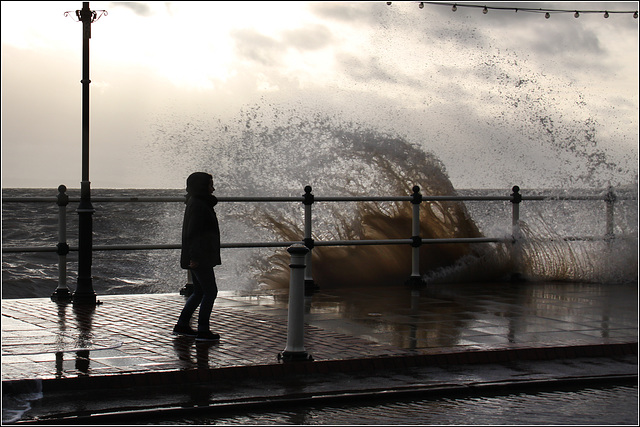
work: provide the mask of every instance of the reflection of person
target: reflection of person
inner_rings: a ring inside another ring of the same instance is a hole
[[[173,331],[175,335],[195,336],[197,341],[214,341],[220,339],[219,335],[210,331],[209,320],[218,291],[213,267],[221,264],[220,251],[220,235],[219,226],[216,214],[213,208],[217,203],[217,199],[213,194],[214,189],[212,175],[202,172],[195,172],[187,178],[187,197],[182,232],[182,246],[180,263],[182,268],[191,270],[194,287],[194,291],[186,302]],[[193,330],[190,325],[191,317],[198,306],[200,306],[197,331]]]

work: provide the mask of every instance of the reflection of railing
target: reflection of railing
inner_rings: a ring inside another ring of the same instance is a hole
[[[513,186],[511,196],[426,196],[421,194],[418,186],[413,187],[412,196],[376,197],[316,197],[311,193],[312,187],[306,186],[304,195],[299,197],[218,197],[219,202],[302,202],[304,206],[304,237],[299,241],[222,243],[222,248],[243,248],[288,247],[297,244],[302,244],[310,250],[306,256],[305,283],[308,287],[313,285],[311,258],[312,250],[315,246],[401,245],[410,245],[412,249],[412,268],[409,283],[420,283],[419,258],[420,246],[424,244],[473,243],[512,243],[512,255],[517,267],[521,251],[519,242],[521,238],[519,206],[523,200],[555,201],[564,200],[570,201],[601,200],[606,203],[606,229],[603,236],[563,237],[565,241],[587,240],[587,241],[600,240],[611,241],[614,237],[614,203],[618,198],[611,187],[604,195],[590,196],[523,196],[517,186]],[[334,240],[314,241],[312,237],[312,205],[317,202],[412,202],[412,236],[405,239],[366,240]],[[420,205],[424,202],[442,202],[445,201],[510,201],[512,205],[512,234],[510,238],[496,237],[427,239],[420,237]],[[78,251],[78,246],[69,246],[66,241],[66,209],[69,202],[79,202],[81,198],[72,198],[67,195],[65,185],[60,185],[57,197],[2,197],[2,203],[21,202],[47,202],[56,203],[59,207],[59,242],[56,246],[26,247],[2,247],[2,253],[33,252],[56,252],[59,257],[59,283],[54,295],[68,295],[68,288],[66,284],[66,256],[71,251]],[[95,245],[91,248],[96,251],[129,250],[148,250],[181,249],[181,244],[122,244],[118,245]],[[184,202],[184,197],[93,197],[92,202]]]

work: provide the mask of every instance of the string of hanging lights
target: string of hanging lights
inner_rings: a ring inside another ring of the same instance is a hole
[[[450,6],[453,12],[457,11],[458,7],[477,8],[482,9],[482,14],[487,14],[491,10],[510,11],[519,12],[544,14],[545,18],[549,19],[552,14],[569,13],[573,13],[575,18],[579,18],[583,14],[602,14],[605,18],[609,18],[610,14],[632,14],[634,19],[638,19],[638,11],[592,10],[586,10],[539,8],[537,9],[533,8],[506,6],[490,6],[474,4],[461,3],[429,2],[416,2],[419,8],[423,9],[426,4],[444,6]],[[387,5],[391,5],[394,2],[387,2]]]

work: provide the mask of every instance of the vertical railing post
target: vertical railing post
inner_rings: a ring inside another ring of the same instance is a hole
[[[286,249],[291,255],[291,265],[288,313],[288,318],[287,341],[285,350],[278,354],[278,359],[285,362],[294,361],[310,361],[314,359],[305,351],[304,344],[304,310],[305,306],[304,293],[304,281],[305,257],[310,249],[300,244],[295,244]]]
[[[305,295],[312,295],[319,287],[314,283],[312,271],[312,253],[314,246],[314,241],[312,237],[312,206],[314,202],[314,196],[311,192],[313,187],[307,185],[304,190],[305,191],[303,203],[305,210],[304,233],[304,243],[308,250],[305,261],[306,264],[304,282]]]
[[[411,201],[412,205],[412,241],[411,245],[412,249],[412,270],[410,278],[405,283],[412,286],[418,286],[422,285],[422,281],[420,273],[420,247],[422,244],[422,240],[420,234],[420,207],[423,200],[420,191],[420,187],[416,185],[412,188],[413,192]]]
[[[72,296],[66,282],[67,276],[66,272],[67,262],[67,255],[69,252],[69,246],[66,240],[66,209],[69,201],[69,197],[66,193],[67,187],[61,184],[58,188],[57,203],[59,208],[58,221],[58,236],[57,253],[59,258],[58,265],[58,285],[51,297],[52,300],[58,302],[67,302],[71,301]]]
[[[520,220],[519,207],[522,200],[522,195],[519,193],[520,189],[518,186],[513,186],[511,195],[512,211],[512,258],[513,270],[511,276],[511,281],[519,281],[523,278],[521,273],[522,261],[522,237],[520,225]]]
[[[612,187],[610,186],[604,200],[606,205],[606,221],[605,240],[609,246],[612,244],[615,237],[614,232],[614,204],[616,201],[616,196],[614,192]]]

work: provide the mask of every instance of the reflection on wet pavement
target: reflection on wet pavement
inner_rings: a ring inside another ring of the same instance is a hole
[[[171,334],[185,299],[178,294],[114,295],[99,297],[103,304],[93,307],[57,304],[46,298],[2,300],[2,368],[3,394],[10,383],[12,387],[36,386],[32,399],[43,400],[27,414],[34,417],[85,410],[111,412],[123,407],[206,406],[214,402],[272,401],[274,393],[282,396],[323,393],[344,393],[358,389],[386,390],[394,383],[399,390],[419,384],[436,387],[476,387],[479,381],[485,383],[561,378],[597,375],[637,374],[638,293],[636,284],[616,285],[567,283],[486,283],[474,284],[432,285],[419,291],[404,286],[351,289],[324,289],[307,298],[304,332],[306,350],[313,356],[314,362],[281,363],[276,357],[284,348],[287,338],[287,293],[219,293],[212,316],[212,329],[222,335],[220,342],[201,342]],[[76,398],[87,390],[102,397],[90,401]],[[12,417],[20,417],[25,411],[21,401]],[[140,393],[139,385],[157,394]]]
[[[630,338],[637,340],[637,287],[630,285],[615,285],[546,282],[542,283],[495,283],[432,285],[420,290],[403,287],[375,287],[364,289],[322,290],[307,299],[307,323],[323,328],[406,349],[464,346],[475,348],[488,348],[520,344],[582,343],[596,338],[612,340]],[[286,309],[287,295],[276,295],[272,297],[244,297],[255,304]]]
[[[323,289],[306,299],[305,346],[316,362],[343,361],[467,352],[471,350],[505,350],[593,345],[637,345],[638,298],[636,285],[545,283],[493,283],[434,285],[418,290],[403,286],[350,289]],[[152,373],[181,373],[195,371],[195,377],[206,371],[229,367],[263,367],[263,373],[275,372],[270,367],[278,364],[276,357],[285,347],[287,336],[287,294],[282,292],[233,294],[221,292],[216,301],[212,318],[212,328],[223,336],[219,343],[199,343],[192,339],[172,336],[171,332],[185,299],[178,294],[114,295],[100,297],[103,304],[90,308],[56,304],[43,298],[2,301],[2,381],[31,378],[58,379]]]

